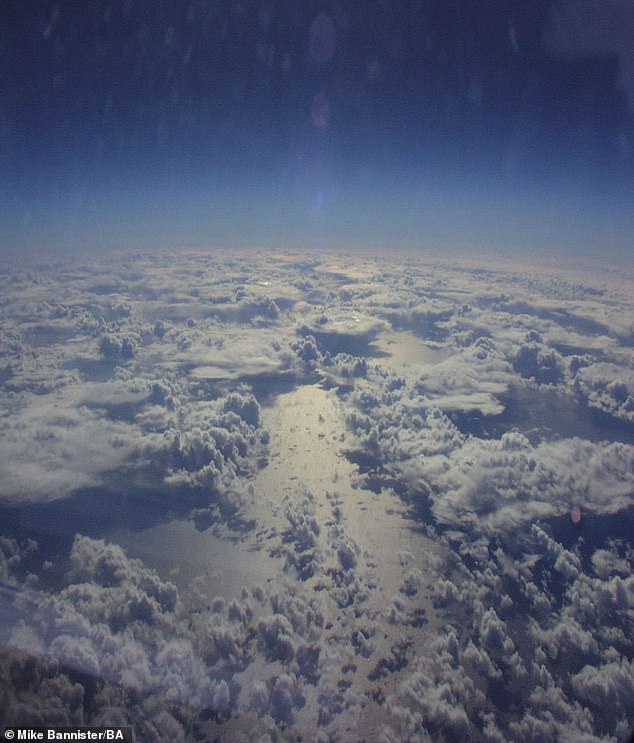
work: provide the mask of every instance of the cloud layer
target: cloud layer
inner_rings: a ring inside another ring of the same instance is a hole
[[[0,502],[5,516],[0,539],[3,723],[132,724],[142,740],[296,740],[299,734],[324,741],[373,735],[384,741],[458,740],[495,741],[621,740],[629,730],[634,699],[634,592],[631,530],[634,487],[632,292],[627,274],[565,272],[515,265],[476,265],[399,257],[183,254],[134,256],[8,270],[2,280],[3,314],[0,342]],[[142,561],[133,535],[123,549],[121,530],[148,532],[159,521],[168,530],[177,518],[240,564],[216,564],[204,553],[191,578],[167,542]],[[89,518],[58,524],[62,533],[30,530],[34,513],[65,514],[61,504],[97,502],[111,518],[97,535]],[[134,523],[123,505],[143,502]]]

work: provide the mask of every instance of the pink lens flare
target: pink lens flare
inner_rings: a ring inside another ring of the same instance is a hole
[[[570,512],[570,516],[572,523],[576,525],[580,523],[581,517],[581,511],[579,507],[576,506],[572,508]]]

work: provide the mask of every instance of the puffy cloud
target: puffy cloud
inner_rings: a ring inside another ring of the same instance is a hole
[[[23,619],[43,644],[45,651],[69,667],[90,675],[102,676],[108,680],[147,690],[165,682],[171,671],[167,655],[155,654],[156,640],[173,632],[179,597],[174,586],[161,580],[138,561],[127,558],[119,547],[78,535],[70,554],[71,571],[69,575],[70,583],[53,597],[39,596],[33,593],[17,597],[18,605],[24,608]],[[23,644],[24,630],[18,627],[12,642]],[[187,694],[194,694],[195,683],[191,681]]]
[[[432,580],[433,594],[446,616],[472,618],[451,629],[417,660],[417,669],[406,672],[406,679],[390,699],[386,721],[394,739],[434,738],[443,733],[449,739],[476,737],[481,729],[485,740],[613,740],[624,735],[627,729],[624,713],[628,703],[632,642],[626,638],[631,603],[629,561],[624,557],[624,546],[601,550],[595,562],[602,566],[603,578],[592,577],[583,572],[583,563],[575,551],[567,549],[541,528],[534,526],[527,538],[519,535],[495,550],[496,560],[503,572],[497,573],[489,563],[483,570],[467,550],[453,551],[430,566],[439,574]],[[502,682],[520,696],[521,717],[515,720],[507,715],[503,701],[491,693],[484,699],[479,692],[489,684]],[[451,726],[457,723],[443,703],[450,700],[465,728],[460,733]],[[594,684],[600,685],[597,705],[587,708]],[[545,612],[534,608],[536,598],[548,602]],[[445,544],[464,543],[465,537],[455,534]],[[533,604],[531,609],[524,605],[519,588]],[[607,711],[603,716],[601,704],[608,696]],[[514,570],[504,568],[511,560],[518,565]],[[508,623],[500,618],[504,611],[510,612]],[[515,598],[510,604],[502,586]],[[606,567],[617,567],[621,576]],[[489,721],[482,730],[480,719]],[[539,584],[527,581],[530,574]],[[435,698],[441,689],[442,701]],[[578,680],[570,686],[570,677]],[[489,703],[496,711],[490,714]],[[605,674],[595,673],[599,667]]]
[[[287,499],[285,514],[290,527],[285,533],[284,537],[285,543],[292,542],[293,546],[285,548],[287,559],[287,565],[294,566],[302,580],[310,578],[318,571],[320,562],[324,559],[318,544],[321,529],[315,514],[314,497],[308,493],[300,500]]]
[[[306,335],[291,342],[291,347],[307,368],[314,369],[317,362],[321,357],[315,338],[311,335]]]
[[[476,673],[481,675],[486,679],[494,681],[502,679],[502,673],[500,669],[496,667],[486,649],[477,647],[470,638],[466,647],[462,653],[462,662],[470,675]]]
[[[605,549],[596,549],[592,555],[592,563],[594,570],[599,577],[603,579],[607,578],[613,573],[617,572],[627,576],[628,566],[627,561],[621,558],[613,551]]]
[[[499,619],[494,609],[490,608],[484,614],[481,620],[480,627],[480,637],[484,648],[495,656],[501,656],[510,655],[514,649],[514,644],[508,635],[505,623]]]
[[[16,539],[4,536],[0,536],[0,581],[3,586],[12,586],[15,582],[14,571],[22,558],[22,552]]]
[[[136,354],[137,346],[136,340],[131,336],[126,334],[116,335],[113,333],[106,333],[99,339],[99,350],[103,357],[108,360],[117,362],[122,361],[124,362],[133,359]]]
[[[295,370],[295,357],[287,343],[280,341],[280,333],[273,330],[262,328],[250,328],[246,326],[236,330],[224,329],[216,335],[213,328],[188,334],[187,344],[181,344],[181,348],[171,352],[164,350],[164,362],[167,367],[176,364],[191,369],[190,375],[193,379],[208,380],[255,380],[259,377],[284,376],[292,375]]]
[[[599,646],[591,631],[585,629],[571,617],[566,617],[547,630],[542,630],[534,626],[532,631],[533,639],[543,646],[551,660],[561,659],[569,663],[573,661],[578,664],[583,658],[591,659],[597,657]]]
[[[563,358],[556,350],[544,346],[540,341],[529,338],[526,343],[519,348],[513,360],[513,368],[523,376],[540,384],[557,384],[562,380],[565,370]]]
[[[330,528],[329,541],[336,553],[340,564],[344,571],[350,571],[356,567],[357,563],[358,547],[346,532],[345,528],[340,524],[335,524]]]
[[[450,740],[463,740],[470,737],[472,725],[464,703],[473,704],[477,700],[482,704],[482,698],[470,678],[456,671],[459,665],[459,647],[455,633],[451,627],[446,638],[440,638],[433,643],[437,660],[433,663],[422,663],[420,668],[409,674],[399,689],[398,694],[387,701],[391,719],[390,724],[403,739],[410,740],[416,735],[429,735],[433,738],[441,735]]]
[[[301,682],[292,673],[284,673],[275,679],[273,683],[270,695],[270,709],[272,717],[277,721],[287,724],[292,724],[295,712],[297,708],[301,708],[305,702],[305,698],[303,694]]]
[[[183,387],[168,380],[155,382],[142,378],[136,381],[125,380],[70,385],[53,400],[28,395],[23,398],[20,418],[14,417],[0,436],[0,452],[7,462],[0,473],[0,481],[4,497],[14,499],[44,500],[67,496],[79,489],[101,484],[120,468],[145,474],[158,487],[171,482],[195,488],[210,486],[209,496],[231,483],[240,468],[246,470],[255,467],[254,460],[264,453],[266,436],[259,433],[260,419],[259,405],[253,394],[233,392],[213,402],[203,403],[194,402],[182,403]]]
[[[584,702],[604,715],[608,714],[617,719],[628,714],[634,707],[634,663],[622,658],[617,662],[612,662],[599,666],[587,665],[570,679],[575,691]]]
[[[150,598],[156,602],[159,611],[171,612],[176,608],[178,597],[177,589],[172,583],[161,580],[154,571],[147,569],[140,561],[128,558],[119,546],[79,535],[74,540],[70,554],[71,570],[70,575],[75,582],[90,582],[104,588],[138,587]]]
[[[324,624],[324,618],[321,605],[314,597],[308,599],[290,586],[284,593],[277,592],[271,595],[270,600],[272,608],[276,613],[284,615],[291,622],[294,632],[303,639],[315,642],[319,637]]]
[[[376,337],[378,333],[388,328],[387,323],[372,316],[343,308],[334,308],[305,319],[299,329],[301,335],[312,335],[319,339],[327,340],[338,336],[345,339],[362,338],[370,340]],[[301,313],[302,307],[297,308]],[[306,307],[308,311],[312,308]]]
[[[611,363],[599,362],[579,369],[575,378],[575,387],[587,400],[589,405],[624,421],[634,424],[634,371],[628,366]]]
[[[67,495],[77,489],[99,483],[101,474],[116,469],[124,464],[134,446],[135,432],[128,424],[110,420],[100,411],[81,406],[75,407],[64,394],[55,401],[41,400],[26,395],[20,415],[8,421],[0,438],[0,452],[4,465],[0,473],[0,486],[5,499],[19,500],[49,499]]]
[[[259,428],[261,421],[260,407],[255,397],[251,394],[241,394],[237,392],[231,392],[224,398],[223,405],[224,412],[235,412],[241,419],[254,428]]]
[[[493,342],[486,338],[478,338],[472,345],[429,369],[422,374],[416,385],[417,390],[429,401],[428,405],[437,407],[446,411],[480,411],[484,416],[500,414],[504,409],[498,398],[507,392],[512,375],[509,365],[497,351]]]
[[[249,696],[249,706],[259,715],[265,714],[268,710],[270,702],[270,693],[266,683],[262,681],[254,681],[250,687]]]
[[[498,439],[485,439],[461,435],[456,426],[438,411],[426,409],[425,401],[405,387],[393,389],[384,384],[382,394],[361,392],[353,394],[350,400],[360,411],[349,414],[347,421],[363,446],[391,472],[398,472],[418,499],[427,499],[435,516],[448,525],[462,524],[490,534],[499,528],[510,529],[531,521],[567,512],[574,504],[590,511],[613,513],[631,505],[634,480],[634,447],[623,443],[592,442],[576,438],[532,444],[527,437],[516,432],[505,433]]]
[[[0,650],[0,684],[3,690],[3,702],[0,711],[0,720],[4,726],[23,725],[27,720],[30,725],[81,725],[86,724],[84,713],[85,690],[82,684],[71,681],[68,675],[61,673],[58,661],[44,656],[37,658],[24,652],[3,646]]]
[[[84,673],[95,677],[99,677],[101,670],[99,657],[97,651],[88,638],[84,637],[73,637],[69,635],[58,635],[50,644],[48,648],[48,652],[65,666],[70,668],[77,669]]]
[[[366,377],[368,368],[368,361],[363,357],[354,356],[346,353],[339,353],[333,356],[326,352],[323,361],[323,368],[327,371],[328,375],[336,378],[340,378],[345,381],[349,381],[355,378],[361,378]]]
[[[258,630],[272,659],[288,662],[294,658],[296,651],[295,644],[293,640],[293,631],[292,626],[288,619],[282,614],[275,614],[261,619],[258,624]]]

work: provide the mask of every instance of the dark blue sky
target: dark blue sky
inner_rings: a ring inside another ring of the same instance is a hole
[[[194,0],[190,2],[30,2],[5,0],[0,7],[0,192],[1,246],[8,251],[71,248],[214,246],[504,248],[534,250],[630,251],[632,244],[633,162],[634,10],[620,2],[446,2]]]

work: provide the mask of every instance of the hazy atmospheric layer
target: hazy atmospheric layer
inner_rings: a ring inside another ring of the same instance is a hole
[[[108,251],[127,244],[152,250],[182,245],[287,248],[483,247],[550,254],[554,251],[630,254],[634,218],[634,5],[628,0],[552,0],[533,2],[368,1],[227,0],[82,2],[23,0],[0,3],[0,254],[41,253],[42,249]]]
[[[528,266],[395,257],[287,254],[201,255],[175,254],[77,260],[7,269],[2,273],[0,482],[1,682],[0,723],[132,723],[141,740],[337,740],[615,741],[628,733],[634,706],[634,591],[632,537],[634,494],[634,314],[631,276],[621,272],[571,272]]]

